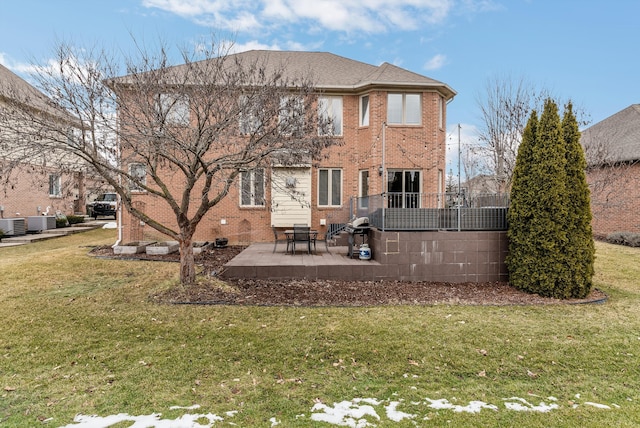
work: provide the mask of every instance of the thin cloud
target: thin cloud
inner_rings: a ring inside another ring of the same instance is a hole
[[[443,67],[447,62],[447,58],[445,55],[441,54],[437,54],[430,59],[426,62],[423,68],[430,71],[439,69]]]
[[[201,25],[240,32],[249,32],[264,28],[271,28],[275,26],[305,24],[311,27],[320,27],[327,30],[351,33],[360,32],[369,34],[397,30],[406,31],[419,29],[424,25],[442,24],[450,14],[453,7],[453,0],[398,0],[391,2],[384,0],[318,0],[314,1],[286,0],[262,0],[258,1],[242,0],[142,0],[142,6],[149,8],[155,8],[175,14]]]

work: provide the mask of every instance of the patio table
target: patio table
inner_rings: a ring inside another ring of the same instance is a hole
[[[309,241],[307,241],[307,245],[309,245],[310,241],[314,243],[314,250],[315,248],[315,244],[318,235],[318,231],[316,230],[310,230],[308,231]],[[294,240],[294,229],[288,229],[284,231],[285,235],[288,243]],[[293,249],[294,248],[292,245],[292,250],[291,254],[294,254]],[[287,244],[287,254],[288,252],[289,244],[288,246]]]

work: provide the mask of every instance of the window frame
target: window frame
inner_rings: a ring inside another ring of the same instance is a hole
[[[359,127],[368,127],[370,123],[370,107],[371,103],[370,102],[371,98],[369,94],[359,96]],[[366,98],[366,108],[364,105],[364,101]]]
[[[239,187],[239,206],[243,208],[262,208],[266,207],[266,188],[265,181],[266,173],[264,168],[258,168],[250,170],[244,170],[240,172]],[[246,177],[249,177],[249,192],[245,193]],[[260,172],[261,176],[261,181],[257,180],[256,172]],[[256,192],[256,185],[259,184],[261,188],[260,192]],[[245,195],[249,197],[248,203],[245,203]]]
[[[368,208],[369,204],[369,185],[371,177],[370,171],[367,169],[359,171],[358,196],[359,204],[359,208]]]
[[[54,173],[49,173],[49,198],[62,198],[62,178],[60,174]]]
[[[178,93],[168,93],[160,93],[157,100],[156,109],[161,122],[171,126],[181,126],[185,127],[189,125],[190,121],[190,102],[188,94]]]
[[[387,97],[387,124],[390,125],[415,126],[422,126],[422,118],[423,94],[418,92],[388,92]],[[400,116],[399,121],[395,117],[391,117],[392,112],[396,116],[397,112],[392,110],[392,97],[401,96],[400,105]],[[411,106],[408,102],[408,97],[412,97],[417,95],[418,101],[417,110],[409,110]],[[409,118],[414,118],[412,117],[417,116],[418,121],[409,121]]]
[[[130,177],[137,177],[140,184],[136,183],[133,179],[129,178],[129,188],[130,192],[135,192],[140,193],[145,192],[144,186],[146,186],[147,166],[146,164],[139,162],[133,162],[128,165],[128,172]],[[139,169],[136,171],[134,170]]]
[[[240,108],[240,111],[238,119],[238,126],[240,134],[245,135],[251,135],[256,133],[262,126],[262,122],[259,116],[259,108],[256,104],[251,105],[250,102],[251,99],[249,95],[245,94],[241,94],[238,99],[238,104]]]
[[[292,136],[302,135],[304,133],[305,119],[305,108],[304,101],[300,96],[292,95],[287,95],[280,98],[280,104],[278,112],[278,129],[281,135]],[[283,124],[285,125],[283,130]]]
[[[317,206],[322,208],[341,207],[343,202],[343,184],[344,176],[342,168],[318,168],[317,199]],[[323,203],[322,197],[323,193],[322,192],[323,182],[322,173],[327,172],[326,189],[326,203]],[[334,175],[335,173],[339,173],[339,181],[336,185],[340,187],[335,190]],[[337,203],[335,202],[336,196],[338,199]],[[337,195],[335,194],[337,190]]]
[[[319,119],[322,120],[330,120],[332,125],[330,132],[322,133],[320,128],[317,133],[322,136],[337,136],[335,137],[343,136],[344,110],[344,103],[343,96],[337,95],[323,95],[318,97],[318,102],[317,100]],[[324,107],[320,105],[324,102],[323,101],[327,103]],[[336,124],[340,127],[336,131]]]
[[[389,197],[388,207],[399,208],[421,208],[421,197],[423,182],[423,171],[419,169],[410,169],[394,168],[387,171],[386,181],[387,193]],[[400,191],[394,191],[390,190],[392,186],[390,181],[393,176],[399,173],[402,178],[400,185],[402,190]],[[411,182],[417,183],[418,187],[417,191],[408,189]],[[407,181],[407,174],[417,174],[417,179]]]

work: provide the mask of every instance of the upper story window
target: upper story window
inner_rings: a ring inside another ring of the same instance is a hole
[[[241,188],[240,202],[241,206],[249,207],[256,206],[263,207],[265,204],[265,188],[264,169],[258,167],[258,169],[247,171],[242,171],[240,175],[240,190]]]
[[[445,102],[442,96],[438,96],[438,121],[439,127],[440,129],[444,129]]]
[[[61,176],[58,174],[50,174],[49,177],[49,196],[52,197],[61,197]]]
[[[292,96],[281,97],[278,119],[278,124],[280,132],[284,135],[300,135],[304,130],[304,102],[300,97]]]
[[[342,169],[319,169],[318,186],[319,186],[318,197],[318,206],[341,206],[342,184]]]
[[[241,95],[239,98],[239,106],[240,110],[239,119],[239,127],[240,133],[247,135],[248,134],[252,134],[258,131],[262,124],[258,114],[259,110],[259,106],[247,95]]]
[[[360,97],[360,104],[359,125],[363,127],[369,126],[370,99],[369,95],[364,95]]]
[[[146,184],[146,165],[141,163],[133,163],[129,165],[129,174],[131,178],[129,180],[129,187],[130,191],[137,191],[139,192],[144,190],[143,188]]]
[[[189,125],[189,119],[190,115],[189,108],[189,97],[185,94],[161,93],[158,98],[157,109],[160,121],[169,125],[185,126]]]
[[[420,125],[421,123],[421,113],[422,111],[421,94],[411,93],[388,93],[387,114],[387,124]]]
[[[341,96],[323,96],[318,98],[318,110],[321,121],[321,124],[327,123],[328,126],[319,129],[319,135],[341,136],[343,131],[342,129],[343,119],[343,100]]]

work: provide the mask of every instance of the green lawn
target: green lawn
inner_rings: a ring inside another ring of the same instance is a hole
[[[163,305],[152,302],[148,296],[177,282],[177,264],[96,259],[89,257],[87,246],[114,242],[115,231],[99,230],[20,247],[0,249],[0,426],[19,427],[47,426],[128,427],[136,420],[156,418],[173,427],[207,426],[282,427],[330,427],[342,423],[363,426],[363,419],[376,426],[497,426],[632,427],[640,424],[640,250],[597,243],[596,285],[610,296],[608,302],[599,305],[488,307],[454,306],[342,308],[253,307]],[[75,415],[86,415],[87,424],[74,423]],[[103,418],[113,417],[111,425]]]

